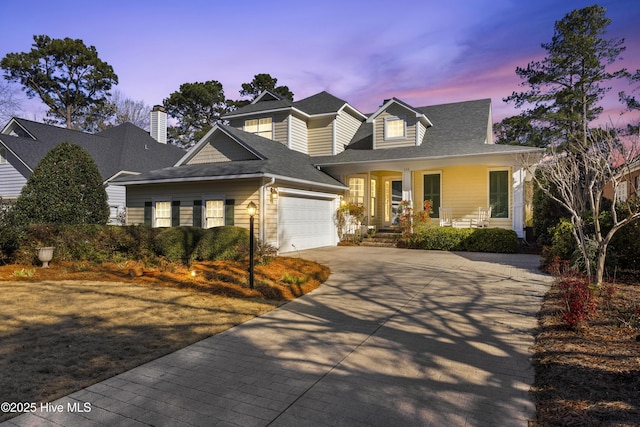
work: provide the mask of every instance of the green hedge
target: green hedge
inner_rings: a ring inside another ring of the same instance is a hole
[[[244,250],[249,244],[249,230],[244,228],[233,226],[222,226],[205,230],[205,231],[190,258],[195,261],[228,260],[237,260],[242,258],[246,255]]]
[[[153,243],[158,230],[143,226],[136,226],[122,227],[103,225],[31,225],[22,230],[19,245],[12,257],[12,262],[24,264],[38,264],[36,253],[36,248],[46,246],[55,246],[54,261],[65,261],[118,262],[128,260],[146,260],[154,256]]]
[[[517,235],[513,230],[509,230],[497,228],[477,229],[442,227],[430,227],[418,231],[411,236],[407,243],[410,248],[432,250],[459,251],[489,252],[504,253],[515,253],[518,249],[518,242]]]
[[[138,260],[152,264],[156,263],[158,255],[173,263],[187,263],[198,260],[233,260],[240,259],[247,255],[249,243],[249,230],[239,227],[227,226],[204,229],[197,227],[152,228],[147,226],[71,225],[70,225],[34,225],[21,229],[19,243],[16,249],[11,251],[11,256],[3,261],[8,262],[39,265],[35,248],[46,246],[55,246],[54,261],[120,262],[128,260]]]

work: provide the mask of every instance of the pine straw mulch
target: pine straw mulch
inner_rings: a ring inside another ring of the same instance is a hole
[[[48,402],[245,322],[315,289],[329,277],[329,268],[300,258],[278,257],[267,265],[257,265],[255,269],[255,290],[248,288],[248,262],[221,261],[197,263],[189,267],[167,264],[150,268],[136,262],[115,264],[53,263],[49,269],[22,265],[0,265],[0,402],[32,402],[39,403]],[[0,422],[7,420],[18,413],[0,413]]]
[[[630,284],[605,285],[597,292],[598,312],[588,320],[587,324],[577,329],[568,328],[561,320],[562,305],[561,292],[553,285],[545,298],[539,317],[539,327],[534,348],[535,383],[532,389],[536,399],[538,426],[640,426],[640,321],[640,285],[635,281]]]

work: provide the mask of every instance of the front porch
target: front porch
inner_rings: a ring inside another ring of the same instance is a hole
[[[507,166],[464,165],[466,166],[446,166],[430,169],[406,168],[399,170],[372,170],[344,176],[344,182],[350,189],[344,196],[344,201],[364,207],[363,227],[376,230],[396,228],[399,224],[400,204],[405,199],[415,211],[424,209],[424,202],[428,200],[432,201],[432,211],[429,215],[435,226],[449,226],[457,228],[495,227],[515,230],[519,237],[524,237],[524,220],[525,214],[524,191],[525,175],[523,169]],[[441,213],[441,207],[448,213],[445,219]]]

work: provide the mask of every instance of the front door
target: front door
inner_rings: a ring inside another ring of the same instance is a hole
[[[385,226],[398,226],[400,221],[399,216],[399,206],[402,199],[402,179],[389,179],[385,181]]]

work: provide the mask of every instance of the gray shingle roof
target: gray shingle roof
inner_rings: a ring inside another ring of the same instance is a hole
[[[130,123],[120,125],[96,134],[91,134],[44,124],[23,119],[15,118],[16,121],[38,140],[8,135],[0,135],[0,140],[24,162],[32,171],[49,151],[62,142],[70,142],[84,148],[92,157],[96,163],[102,178],[106,180],[121,171],[143,172],[164,167],[175,164],[184,154],[183,150],[174,146],[158,143],[145,131]]]
[[[324,114],[329,113],[335,113],[348,102],[336,97],[325,91],[319,93],[298,101],[294,103],[294,106],[300,110],[310,115]]]
[[[419,146],[404,147],[388,149],[373,149],[373,123],[365,123],[360,127],[345,151],[335,156],[314,157],[314,164],[319,165],[344,164],[374,161],[435,158],[489,154],[505,154],[532,151],[530,147],[509,146],[486,143],[491,99],[478,100],[414,108],[422,113],[432,122],[433,126],[426,129],[424,142]]]
[[[130,184],[156,182],[181,181],[213,179],[225,179],[260,176],[270,177],[275,176],[283,177],[324,186],[344,188],[343,184],[333,178],[329,175],[318,170],[312,163],[311,158],[307,155],[290,149],[278,142],[268,139],[227,126],[218,125],[221,131],[225,132],[260,156],[263,159],[176,166],[152,171],[143,174],[115,179],[114,183],[125,183]]]

